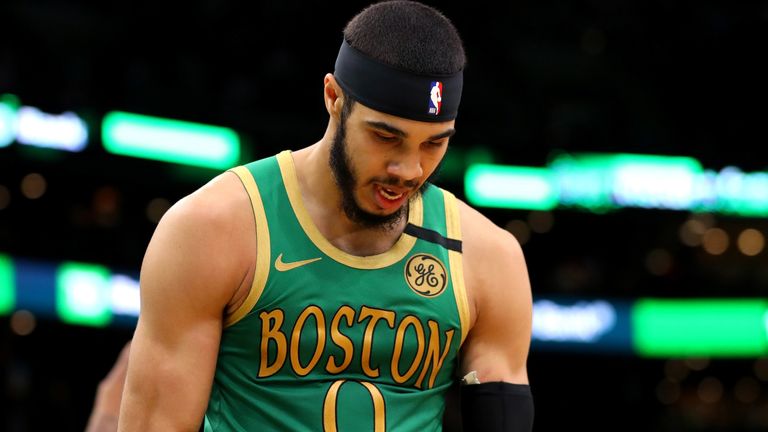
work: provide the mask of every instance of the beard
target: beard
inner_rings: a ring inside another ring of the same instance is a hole
[[[381,184],[414,188],[419,186],[409,199],[407,203],[391,214],[381,215],[372,213],[365,210],[359,205],[353,193],[359,184],[359,179],[353,171],[351,160],[347,151],[346,134],[346,122],[348,115],[342,110],[339,126],[335,132],[330,153],[329,162],[335,181],[341,192],[341,207],[347,217],[352,221],[365,228],[374,228],[389,231],[393,230],[403,218],[407,217],[408,211],[411,201],[419,196],[423,190],[437,175],[440,170],[441,163],[425,182],[420,187],[417,181],[412,180],[401,182],[397,177],[375,178],[370,182],[377,182]]]

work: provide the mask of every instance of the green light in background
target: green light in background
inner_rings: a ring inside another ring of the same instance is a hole
[[[477,146],[470,148],[466,153],[466,165],[483,164],[493,164],[494,160],[493,152],[489,148]]]
[[[676,209],[687,209],[693,206],[702,171],[701,165],[696,159],[688,157],[630,154],[562,154],[555,157],[550,165],[553,171],[560,189],[560,203],[567,206],[576,206],[598,211],[619,207],[634,207]]]
[[[8,146],[15,141],[16,134],[16,121],[19,102],[17,97],[9,94],[0,95],[0,148]]]
[[[628,154],[616,154],[613,158],[613,171],[611,175],[613,184],[612,191],[615,203],[622,206],[652,208],[675,209],[677,210],[688,209],[693,205],[697,180],[703,171],[701,165],[696,159],[689,157]]]
[[[451,147],[446,154],[441,163],[438,180],[447,179],[451,181],[459,182],[463,180],[467,167],[473,164],[479,164],[483,163],[488,164],[493,164],[493,154],[488,148],[482,147],[473,147],[466,149],[459,147]]]
[[[238,135],[232,130],[227,128],[121,112],[110,112],[105,116],[102,126],[102,139],[105,149],[111,153],[122,155],[218,169],[230,168],[238,163],[240,155],[240,145]]]
[[[745,173],[734,167],[726,167],[718,174],[714,184],[717,200],[716,209],[721,212],[746,216],[768,216],[768,173],[764,172]]]
[[[95,265],[66,262],[59,266],[56,279],[56,299],[57,311],[62,321],[72,324],[101,327],[109,324],[112,318],[110,301],[111,297],[109,281],[110,273],[106,267]]]
[[[21,102],[17,95],[9,94],[2,94],[4,95],[0,95],[0,103],[3,103],[10,106],[14,109],[18,109],[21,105]]]
[[[560,194],[560,205],[580,207],[595,211],[600,211],[615,208],[612,198],[612,190],[613,186],[611,173],[613,169],[615,160],[613,155],[587,154],[561,154],[554,158],[550,166],[559,186]]]
[[[449,148],[442,161],[440,167],[439,178],[443,179],[447,178],[448,179],[460,181],[463,175],[465,167],[465,159],[463,150],[459,148]]]
[[[467,198],[472,204],[481,206],[538,210],[548,210],[554,208],[558,202],[558,192],[552,175],[549,169],[543,168],[508,166],[482,164],[474,164],[469,167],[465,175],[465,190]]]
[[[9,313],[15,308],[15,280],[13,262],[9,256],[0,254],[0,315],[4,315]]]
[[[768,300],[726,299],[674,300],[643,299],[636,302],[632,312],[633,337],[636,352],[641,356],[656,357],[676,357],[680,356],[699,357],[744,357],[765,356],[768,352]]]

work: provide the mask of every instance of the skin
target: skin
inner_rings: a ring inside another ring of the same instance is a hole
[[[247,194],[234,174],[226,172],[173,206],[160,222],[146,252],[141,275],[141,313],[132,346],[119,423],[120,431],[196,431],[201,424],[210,393],[224,317],[243,302],[252,283],[256,256],[256,229]],[[526,365],[531,332],[531,292],[523,252],[513,236],[464,203],[460,202],[465,283],[470,307],[470,332],[462,348],[461,374],[475,370],[481,382],[499,381],[528,384]],[[434,171],[445,154],[455,122],[430,123],[398,118],[355,104],[346,124],[346,149],[356,182],[351,191],[356,205],[370,215],[386,216],[398,210],[381,208],[376,201],[377,186],[386,180],[389,188],[412,195]],[[336,247],[350,254],[366,256],[385,252],[393,246],[405,228],[405,217],[396,218],[389,229],[362,224],[348,217],[341,207],[341,194],[328,161],[330,149],[340,121],[344,97],[332,74],[325,75],[323,100],[329,115],[329,125],[321,141],[293,153],[302,197],[312,219],[323,235]]]

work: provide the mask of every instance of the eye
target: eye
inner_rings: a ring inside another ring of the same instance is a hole
[[[428,146],[438,148],[436,147],[441,147],[445,144],[447,140],[441,140],[439,141],[427,141],[426,143]]]
[[[375,133],[376,138],[381,141],[384,142],[394,142],[400,139],[396,136],[388,135],[383,135],[379,133]]]

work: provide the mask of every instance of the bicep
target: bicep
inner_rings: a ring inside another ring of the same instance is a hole
[[[528,383],[526,364],[530,343],[532,319],[532,301],[530,283],[523,253],[517,241],[507,233],[503,233],[475,250],[472,262],[480,266],[480,271],[474,271],[478,276],[473,278],[472,285],[475,315],[474,323],[462,348],[462,373],[476,371],[481,382],[500,381],[521,384]]]
[[[156,231],[147,250],[141,272],[141,313],[132,344],[127,380],[120,414],[121,430],[197,430],[206,407],[216,362],[222,325],[222,313],[227,301],[228,269],[216,258],[216,242],[209,238],[208,229],[193,225],[193,221],[184,220],[183,214],[168,214]]]

